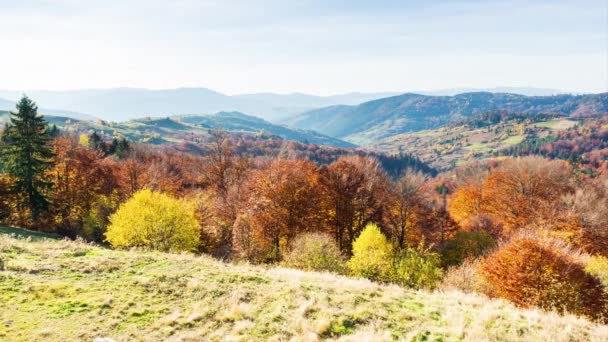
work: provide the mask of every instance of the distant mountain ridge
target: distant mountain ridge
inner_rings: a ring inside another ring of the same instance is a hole
[[[280,122],[300,113],[319,108],[337,105],[357,105],[374,100],[398,95],[404,92],[383,92],[365,93],[355,92],[329,96],[321,96],[298,93],[285,94],[263,93],[228,95],[206,88],[184,88],[155,90],[139,88],[109,88],[60,91],[35,90],[23,91],[0,90],[0,97],[15,102],[24,93],[31,97],[42,108],[54,108],[54,110],[45,110],[47,114],[64,115],[82,118],[85,112],[89,118],[96,117],[106,120],[118,122],[148,116],[165,116],[203,113],[207,114],[223,111],[238,111],[259,117],[272,122]],[[519,93],[526,95],[541,95],[556,94],[558,90],[534,88],[513,88],[499,87],[487,91]],[[431,95],[452,95],[472,90],[470,89],[448,89],[416,93]],[[14,105],[3,105],[0,100],[0,109],[14,109]]]
[[[452,96],[465,93],[478,92],[503,93],[508,93],[529,96],[548,96],[575,93],[557,89],[525,87],[495,87],[493,88],[457,88],[443,89],[431,91],[415,91],[412,93],[418,93],[423,95],[438,96]]]
[[[97,119],[93,116],[81,113],[64,110],[53,109],[43,108],[39,108],[39,112],[44,115],[53,115],[57,116],[58,115],[84,120],[95,120]],[[0,111],[16,111],[16,102],[0,98]]]
[[[0,97],[16,101],[24,92],[42,107],[63,109],[67,112],[85,113],[105,120],[118,122],[148,116],[164,116],[205,113],[214,113],[222,111],[238,111],[257,116],[270,121],[278,121],[299,113],[316,108],[338,104],[354,105],[371,100],[397,94],[398,93],[352,93],[325,97],[305,94],[281,94],[265,93],[236,95],[230,96],[205,88],[184,88],[160,90],[154,90],[138,88],[114,88],[110,89],[92,89],[68,91],[47,91],[43,90],[21,91],[6,91],[0,90]]]
[[[477,93],[466,93],[453,96],[432,96],[410,93],[371,101],[355,106],[333,106],[319,109],[300,114],[286,121],[290,127],[314,130],[323,134],[346,140],[361,145],[398,134],[436,128],[454,120],[494,110],[505,110],[527,114],[552,113],[568,115],[591,116],[608,112],[608,93],[583,95],[528,96],[504,93],[475,92]]]

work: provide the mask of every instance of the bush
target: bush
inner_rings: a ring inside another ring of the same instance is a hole
[[[0,257],[0,271],[4,270],[4,262]]]
[[[480,274],[479,268],[481,263],[481,259],[465,259],[461,265],[449,267],[445,273],[439,287],[443,290],[451,290],[456,289],[466,293],[487,293],[486,285]]]
[[[109,218],[112,212],[116,210],[119,202],[117,193],[113,193],[111,196],[99,195],[94,202],[87,214],[83,219],[81,235],[84,238],[89,241],[102,242],[107,229]]]
[[[599,279],[585,272],[583,266],[563,251],[531,238],[517,238],[485,259],[480,269],[482,274],[489,286],[489,294],[507,299],[522,307],[537,306],[544,309],[554,309],[560,312],[568,312],[587,316],[596,319],[603,318],[606,310],[607,299],[602,285]]]
[[[419,289],[423,288],[434,289],[442,277],[441,258],[439,254],[432,252],[421,244],[418,248],[406,248],[400,251],[394,256],[393,263],[393,267],[390,281],[403,286]]]
[[[606,287],[608,287],[608,258],[601,256],[591,256],[585,268],[586,271],[592,275],[596,276],[602,283]]]
[[[352,258],[348,261],[348,267],[353,275],[366,278],[377,281],[386,281],[390,280],[393,255],[392,245],[388,241],[377,225],[369,223],[364,229],[358,238],[354,241],[352,250],[353,254]]]
[[[148,190],[143,190],[138,192],[128,201],[120,206],[117,212],[110,217],[110,225],[106,234],[107,241],[115,247],[145,247],[163,251],[190,251],[196,249],[199,243],[200,230],[194,214],[194,208],[186,201],[172,198],[166,195]]]
[[[343,273],[345,269],[344,259],[340,252],[339,248],[332,237],[330,235],[321,233],[306,233],[297,237],[291,244],[291,248],[284,258],[284,266],[302,269],[308,271],[326,271],[338,273]]]
[[[276,259],[278,252],[271,240],[267,239],[260,231],[255,229],[249,216],[245,214],[237,217],[233,225],[231,234],[232,236],[232,241],[231,245],[232,249],[232,256],[236,259],[246,260],[252,263],[266,263],[271,262]]]
[[[454,238],[446,242],[442,251],[443,261],[445,266],[449,266],[460,265],[466,258],[475,258],[481,256],[487,251],[495,246],[496,242],[494,238],[488,233],[484,231],[462,231],[455,234]]]

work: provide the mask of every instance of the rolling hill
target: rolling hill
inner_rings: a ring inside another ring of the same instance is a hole
[[[470,116],[494,110],[504,110],[527,114],[549,113],[576,116],[588,116],[608,112],[608,93],[587,95],[526,96],[513,94],[478,92],[476,93],[466,93],[453,96],[429,96],[410,93],[367,102],[356,106],[333,106],[310,111],[296,116],[286,121],[289,126],[304,129],[309,129],[361,145],[366,145],[399,134],[437,128],[449,122]]]
[[[157,144],[171,142],[193,141],[196,136],[208,134],[209,129],[219,129],[237,133],[262,134],[280,137],[281,139],[320,145],[329,145],[339,147],[355,147],[354,144],[307,130],[293,129],[280,125],[276,125],[261,119],[238,112],[221,112],[211,115],[200,115],[180,116],[161,118],[145,118],[121,122],[108,122],[101,120],[80,120],[63,116],[44,116],[50,124],[54,124],[64,131],[74,133],[87,133],[94,130],[108,137],[117,136],[123,136],[132,141],[153,143]],[[8,119],[8,112],[0,112],[0,124]]]
[[[136,250],[112,250],[80,241],[61,240],[53,236],[0,226],[0,259],[5,263],[0,270],[0,339],[10,341],[105,341],[150,340],[154,341],[245,340],[249,341],[286,340],[309,341],[324,340],[369,341],[405,340],[410,341],[453,340],[486,341],[572,341],[579,340],[602,341],[608,339],[607,327],[580,318],[533,310],[521,310],[506,302],[454,291],[440,292],[417,291],[332,274],[224,263],[208,257],[188,254],[169,254]]]
[[[319,145],[330,145],[340,147],[355,147],[356,145],[309,130],[292,129],[285,126],[276,125],[262,119],[251,116],[238,112],[219,112],[214,115],[180,116],[176,117],[181,122],[206,128],[215,128],[224,129],[228,131],[243,132],[264,132],[269,134],[276,135],[288,140],[311,143]]]

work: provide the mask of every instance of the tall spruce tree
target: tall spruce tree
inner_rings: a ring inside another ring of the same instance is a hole
[[[46,191],[52,184],[45,179],[45,172],[52,162],[53,155],[50,143],[51,138],[49,134],[48,124],[41,115],[38,115],[36,104],[25,95],[16,105],[17,113],[11,112],[10,122],[3,131],[2,139],[3,143],[0,159],[3,165],[3,172],[15,178],[14,191],[24,194],[23,201],[20,205],[22,209],[29,209],[33,219],[37,219],[42,212],[48,208],[48,201],[46,195]]]

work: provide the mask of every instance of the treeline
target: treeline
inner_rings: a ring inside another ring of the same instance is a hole
[[[377,157],[345,154],[328,163],[317,163],[292,153],[296,149],[282,148],[278,154],[249,156],[239,152],[239,140],[223,132],[212,131],[202,155],[141,144],[129,144],[127,152],[111,155],[94,143],[95,137],[51,136],[31,101],[24,98],[2,136],[1,219],[7,224],[55,231],[70,237],[79,236],[118,248],[149,248],[170,252],[188,251],[209,254],[225,260],[246,260],[253,263],[276,263],[308,270],[336,272],[416,288],[454,288],[508,299],[518,305],[575,313],[606,322],[608,317],[608,297],[604,288],[608,281],[608,178],[576,173],[567,162],[534,156],[470,165],[434,177],[418,170],[407,169],[398,176],[390,176]]]
[[[411,169],[435,176],[438,171],[411,154],[402,152],[397,154],[391,155],[360,149],[343,148],[326,145],[307,144],[294,141],[287,141],[277,136],[242,134],[231,133],[230,137],[234,151],[239,157],[254,158],[306,159],[320,165],[330,164],[343,156],[358,156],[375,158],[380,162],[384,170],[392,177],[400,176],[405,170]],[[180,151],[198,154],[204,156],[212,152],[214,135],[210,134],[206,136],[191,137],[197,142],[184,142],[177,145],[176,149]]]

